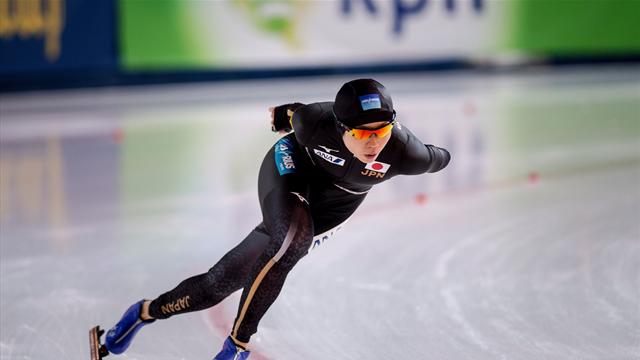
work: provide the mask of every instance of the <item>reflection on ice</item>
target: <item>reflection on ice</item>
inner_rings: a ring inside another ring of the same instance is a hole
[[[450,168],[432,177],[399,177],[376,188],[343,230],[308,256],[291,274],[281,296],[266,316],[252,344],[255,359],[361,359],[412,358],[631,359],[637,356],[640,320],[638,282],[640,270],[640,92],[634,67],[603,72],[599,69],[514,76],[464,75],[379,76],[394,95],[400,121],[426,142],[444,146],[454,154]],[[259,222],[255,183],[260,160],[277,137],[269,132],[267,106],[294,100],[309,102],[330,99],[343,78],[326,78],[312,82],[276,81],[270,86],[259,82],[255,93],[240,92],[237,84],[128,89],[106,94],[98,90],[85,91],[78,103],[61,93],[3,97],[0,168],[1,359],[88,359],[86,333],[91,325],[111,326],[127,305],[143,297],[154,297],[188,276],[205,270]],[[145,328],[124,359],[208,359],[217,351],[236,313],[237,294],[211,310],[179,317]]]

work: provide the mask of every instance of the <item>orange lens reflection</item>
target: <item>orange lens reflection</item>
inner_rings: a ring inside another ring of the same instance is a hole
[[[393,123],[391,123],[379,129],[372,130],[364,129],[350,129],[349,132],[353,137],[359,140],[372,138],[371,137],[374,135],[379,138],[384,137],[390,133],[393,127]]]

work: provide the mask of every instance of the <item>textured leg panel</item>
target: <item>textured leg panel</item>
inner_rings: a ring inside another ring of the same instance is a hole
[[[270,213],[270,219],[265,218],[265,224],[273,236],[265,251],[259,258],[251,272],[250,279],[244,288],[232,335],[240,342],[249,342],[249,338],[257,331],[258,323],[279,294],[288,274],[300,259],[306,255],[313,238],[313,226],[308,205],[292,194],[288,194],[285,206],[281,201]],[[268,199],[273,204],[279,203],[275,199]]]
[[[234,292],[242,288],[246,283],[251,270],[259,256],[263,253],[269,241],[269,236],[259,230],[253,230],[242,242],[229,252],[207,272],[187,279],[182,282],[174,289],[161,295],[150,304],[149,312],[152,317],[159,319],[165,319],[173,315],[206,309],[217,304]]]

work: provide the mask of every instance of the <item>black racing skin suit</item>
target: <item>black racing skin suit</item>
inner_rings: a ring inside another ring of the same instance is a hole
[[[405,127],[398,123],[393,128],[390,139],[374,163],[366,164],[355,158],[346,147],[342,139],[343,132],[335,120],[330,101],[302,106],[295,111],[291,121],[294,132],[282,137],[266,155],[260,169],[258,190],[263,220],[242,242],[229,252],[207,272],[185,280],[174,289],[151,301],[149,312],[153,318],[164,319],[176,314],[206,309],[217,304],[236,290],[244,289],[231,335],[236,344],[246,346],[252,334],[256,332],[259,321],[277,297],[290,270],[315,245],[314,237],[330,231],[346,221],[361,203],[372,186],[398,175],[414,175],[442,170],[449,163],[450,155],[446,150],[432,145],[425,145]]]

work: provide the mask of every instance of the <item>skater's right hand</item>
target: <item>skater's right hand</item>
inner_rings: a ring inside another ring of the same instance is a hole
[[[298,103],[292,103],[288,104],[281,105],[274,107],[269,107],[269,109],[271,120],[271,128],[273,132],[278,132],[279,134],[286,135],[292,131],[291,118],[293,114],[296,109],[304,104]]]
[[[271,122],[271,129],[273,132],[277,132],[282,135],[285,135],[289,133],[291,131],[280,130],[276,130],[276,128],[274,122],[275,111],[275,107],[269,107],[270,116]]]

